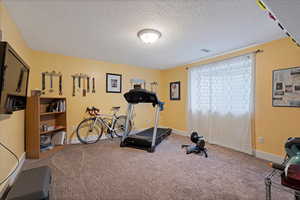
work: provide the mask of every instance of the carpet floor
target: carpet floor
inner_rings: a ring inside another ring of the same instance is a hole
[[[205,158],[197,155],[186,155],[183,149],[181,149],[181,144],[190,144],[190,140],[186,137],[175,135],[171,135],[158,146],[155,153],[150,153],[140,150],[129,148],[119,148],[119,139],[109,140],[104,140],[92,145],[69,145],[61,151],[47,158],[38,160],[27,160],[23,168],[26,169],[47,165],[52,169],[53,179],[51,193],[51,200],[146,200],[150,199],[161,200],[260,200],[265,199],[264,177],[270,170],[266,162],[243,153],[238,152],[214,145],[207,145],[209,158]],[[288,200],[294,198],[289,194],[275,190],[273,192],[273,200]]]

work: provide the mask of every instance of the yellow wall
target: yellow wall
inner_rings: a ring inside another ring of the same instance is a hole
[[[13,114],[8,116],[4,115],[0,115],[0,141],[6,145],[12,150],[20,157],[24,152],[24,111],[18,111]],[[25,61],[30,65],[31,61],[31,50],[27,46],[24,40],[23,40],[19,31],[7,12],[7,11],[0,0],[0,28],[2,31],[3,40],[8,41],[11,45]],[[4,179],[14,167],[16,163],[15,159],[7,152],[0,146],[0,180]],[[0,192],[2,191],[3,185],[0,188]]]
[[[71,57],[57,54],[53,54],[37,51],[33,51],[34,60],[31,67],[31,78],[30,80],[32,89],[41,88],[41,72],[50,71],[54,70],[63,74],[63,96],[67,97],[67,113],[68,131],[69,137],[73,138],[72,133],[74,129],[83,118],[85,109],[88,106],[95,106],[105,113],[110,113],[110,108],[113,106],[121,106],[121,110],[120,114],[126,114],[127,104],[123,96],[123,94],[131,88],[130,79],[133,78],[138,78],[143,79],[149,82],[154,81],[159,82],[160,76],[160,71],[158,70],[142,68],[119,64],[114,64],[100,61]],[[96,78],[96,93],[87,93],[87,97],[82,97],[82,91],[79,93],[77,92],[75,97],[72,96],[72,82],[73,80],[71,76],[76,73],[84,73],[92,76]],[[136,110],[135,126],[137,128],[143,128],[152,125],[151,122],[153,121],[154,111],[151,105],[143,104],[136,106]],[[122,94],[118,93],[106,93],[106,73],[122,74],[123,85],[122,86]],[[54,78],[54,89],[57,90],[53,93],[46,92],[45,96],[58,96],[58,78]],[[46,81],[47,88],[49,88],[49,77]]]
[[[288,137],[299,136],[298,120],[300,115],[300,109],[296,108],[288,108],[272,107],[272,70],[282,68],[286,68],[298,66],[300,65],[300,48],[288,39],[281,39],[254,47],[199,62],[194,63],[187,65],[161,71],[162,83],[162,96],[167,105],[163,115],[165,120],[163,121],[164,125],[178,129],[178,130],[187,131],[187,98],[187,78],[188,74],[184,67],[191,67],[209,63],[244,54],[261,48],[264,52],[256,55],[256,97],[255,102],[256,106],[255,121],[255,145],[257,150],[279,155],[283,155],[284,151],[283,146]],[[181,95],[182,101],[170,101],[168,96],[169,94],[169,83],[174,81],[181,81]],[[263,136],[265,140],[264,144],[258,144],[258,138]],[[176,114],[173,113],[176,108]]]
[[[161,83],[160,87],[161,91],[161,98],[166,104],[165,103],[165,108],[161,115],[162,120],[161,122],[163,126],[169,127],[183,131],[187,131],[187,109],[186,111],[187,103],[187,75],[186,70],[184,66],[173,68],[166,70],[162,70],[161,73]],[[181,100],[171,101],[170,102],[169,90],[169,86],[170,82],[174,82],[176,81],[180,81],[181,83]]]

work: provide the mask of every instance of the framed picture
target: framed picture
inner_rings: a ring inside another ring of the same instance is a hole
[[[109,93],[121,93],[122,89],[122,76],[123,75],[119,74],[106,73],[106,92]]]
[[[275,107],[300,107],[300,67],[293,67],[295,68],[291,68],[274,70],[272,76],[273,74],[272,81],[272,106]]]
[[[176,81],[178,82],[171,82],[170,85],[170,100],[180,100],[180,81]]]

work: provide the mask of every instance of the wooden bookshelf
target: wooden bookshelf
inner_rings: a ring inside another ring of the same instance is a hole
[[[41,136],[43,134],[47,134],[54,133],[58,131],[61,131],[67,129],[63,126],[59,126],[57,127],[56,127],[52,130],[42,131],[40,132]]]
[[[46,151],[40,152],[40,139],[41,135],[53,135],[61,131],[67,131],[67,123],[66,119],[67,115],[66,108],[66,98],[56,97],[57,98],[50,97],[46,97],[32,96],[27,98],[26,117],[26,157],[35,159],[42,158],[46,157],[62,149],[64,145],[55,146],[51,149]],[[49,112],[49,106],[52,102],[63,100],[65,103],[65,108],[63,111],[59,111]],[[41,130],[43,125],[53,128],[50,130]]]
[[[41,116],[48,115],[62,114],[66,112],[45,112],[40,114]]]

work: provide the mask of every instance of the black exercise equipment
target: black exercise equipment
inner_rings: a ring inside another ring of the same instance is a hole
[[[205,147],[205,141],[203,137],[204,136],[199,136],[197,132],[192,132],[191,136],[190,138],[192,142],[196,144],[197,145],[182,145],[182,148],[186,148],[186,154],[188,154],[193,153],[202,155],[203,153],[206,158],[208,157],[207,153],[207,149]]]
[[[156,146],[172,132],[172,129],[166,128],[158,128],[159,114],[163,109],[164,103],[159,101],[155,93],[140,88],[136,88],[131,90],[123,95],[128,103],[127,118],[125,128],[125,132],[123,135],[122,140],[120,146],[123,147],[127,146],[146,150],[149,152],[154,152]],[[128,128],[129,120],[132,118],[133,106],[140,103],[151,103],[155,109],[155,122],[154,127],[142,131],[135,134],[129,135]]]
[[[300,138],[294,137],[296,138],[289,138],[285,144],[285,148],[287,155],[287,161],[285,162],[285,166],[284,173],[281,174],[281,181],[282,185],[289,187],[296,190],[300,191]]]
[[[300,200],[300,138],[295,137],[289,138],[288,137],[287,143],[286,141],[285,146],[286,156],[282,164],[272,163],[270,163],[270,165],[274,170],[265,178],[266,192],[266,199],[271,200],[271,186],[276,184],[276,180],[278,180],[278,175],[276,174],[280,174],[281,180],[281,185],[290,188],[293,193],[294,191],[295,200]]]
[[[27,170],[21,172],[8,194],[7,199],[8,200],[49,200],[49,192],[51,181],[51,169],[46,166],[42,166],[44,167],[40,167]]]

